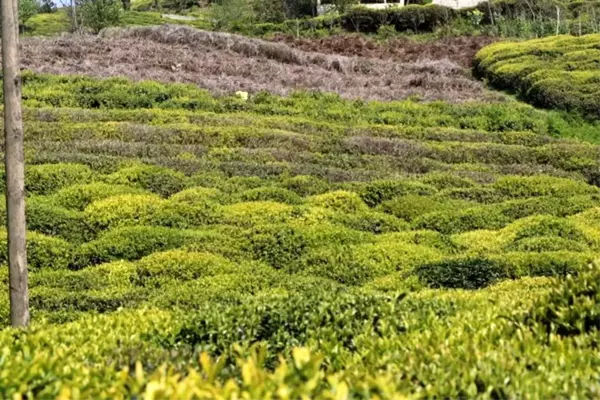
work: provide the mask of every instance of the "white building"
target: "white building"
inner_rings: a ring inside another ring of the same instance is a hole
[[[476,6],[484,0],[433,0],[433,4],[435,4],[453,8],[456,9],[474,7]]]
[[[486,0],[433,0],[433,4],[435,4],[452,8],[457,9],[473,7]],[[360,4],[360,6],[375,9],[383,9],[391,7],[404,7],[406,0],[382,0],[378,3],[370,3]],[[321,15],[333,10],[333,5],[329,4],[321,4],[321,0],[317,0],[317,6],[318,14]]]

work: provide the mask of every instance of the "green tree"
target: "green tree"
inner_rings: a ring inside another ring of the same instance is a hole
[[[18,21],[20,30],[23,31],[26,22],[40,11],[41,5],[38,0],[19,0],[19,16]]]
[[[118,25],[121,19],[123,9],[121,1],[117,0],[84,0],[79,3],[79,9],[78,13],[81,19],[81,24],[92,31],[93,33],[97,33],[104,28]]]

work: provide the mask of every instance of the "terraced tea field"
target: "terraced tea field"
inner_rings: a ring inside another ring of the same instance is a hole
[[[598,392],[598,361],[593,347],[597,336],[597,269],[586,270],[600,250],[600,210],[598,125],[556,112],[540,111],[516,101],[445,103],[347,101],[338,95],[299,91],[285,98],[263,92],[252,93],[248,100],[234,96],[216,97],[194,86],[86,77],[40,75],[28,72],[24,77],[28,241],[33,327],[28,331],[1,331],[0,386],[1,397],[54,398],[328,398],[393,398],[416,397],[521,398],[594,397]],[[0,317],[8,324],[8,298],[2,295]],[[568,313],[568,297],[582,309]]]
[[[279,22],[247,18],[235,25],[225,6],[198,9],[181,16],[177,1],[157,11],[154,1],[135,2],[113,25],[98,35],[58,35],[72,25],[66,10],[31,17],[23,32],[47,37],[22,37],[29,279],[32,326],[23,330],[0,330],[0,397],[16,399],[455,399],[575,399],[600,397],[598,345],[600,325],[600,139],[598,75],[600,56],[597,33],[595,4],[579,3],[566,8],[557,30],[581,35],[512,42],[498,36],[510,31],[524,38],[555,31],[554,5],[539,13],[518,1],[460,12],[428,5],[377,12],[353,9],[343,15]],[[0,292],[0,322],[9,326],[9,303],[7,290]],[[0,228],[0,263],[7,264],[7,232]],[[264,38],[193,29],[219,26]],[[8,287],[8,269],[2,268],[0,280]]]

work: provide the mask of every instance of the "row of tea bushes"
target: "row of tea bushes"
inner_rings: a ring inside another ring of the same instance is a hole
[[[484,48],[477,54],[474,67],[476,74],[487,79],[495,87],[515,92],[533,104],[542,107],[577,112],[594,119],[600,118],[600,93],[598,89],[600,81],[600,50],[597,45],[600,40],[600,34],[577,37],[569,36],[558,36],[516,43],[497,43]]]

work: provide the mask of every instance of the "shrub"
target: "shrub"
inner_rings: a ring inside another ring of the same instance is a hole
[[[596,194],[600,193],[598,188],[579,181],[571,179],[546,176],[518,177],[507,176],[499,178],[492,186],[497,192],[506,197],[519,198],[526,198],[536,196],[558,196],[567,197],[586,194]]]
[[[197,202],[204,203],[207,201],[211,201],[218,202],[222,201],[224,196],[218,189],[201,187],[193,187],[174,194],[170,198],[171,201],[178,202],[182,202],[192,204],[199,203]]]
[[[90,224],[95,231],[121,226],[131,225],[156,225],[160,226],[184,228],[209,224],[217,221],[220,213],[219,206],[209,201],[192,204],[162,199],[155,195],[121,195],[107,198],[93,203],[85,209],[85,214]]]
[[[252,230],[249,235],[249,251],[255,259],[259,259],[278,269],[286,268],[291,269],[297,264],[305,253],[310,243],[302,230],[289,225],[268,225],[258,227]]]
[[[445,259],[435,262],[422,265],[416,269],[416,273],[428,286],[436,288],[450,288],[479,289],[489,285],[501,279],[508,277],[510,272],[506,270],[502,264],[497,260],[490,258],[474,256],[460,256]]]
[[[342,24],[346,30],[367,33],[377,33],[380,27],[389,24],[395,26],[396,31],[402,32],[406,31],[421,32],[430,32],[439,26],[447,24],[456,17],[456,12],[450,8],[437,5],[409,5],[404,7],[398,8],[391,7],[383,10],[377,10],[364,7],[355,7],[342,16]]]
[[[166,201],[155,195],[119,195],[100,200],[93,203],[88,206],[85,211],[86,216],[95,231],[102,230],[113,227],[129,225],[147,225],[159,211],[161,207]]]
[[[428,213],[416,218],[413,222],[413,227],[417,229],[428,229],[437,231],[446,234],[457,233],[480,229],[500,229],[508,224],[512,221],[508,216],[504,215],[499,207],[471,207],[471,208],[449,211]]]
[[[90,290],[99,291],[106,289],[113,289],[117,288],[124,289],[132,287],[131,281],[135,274],[136,268],[134,263],[123,261],[116,261],[76,271],[62,270],[43,269],[31,275],[31,287],[41,286],[58,289],[67,293],[82,292]]]
[[[455,210],[459,210],[472,205],[467,202],[455,201],[450,200],[442,201],[430,196],[406,195],[397,197],[391,200],[386,201],[381,204],[381,210],[387,213],[403,219],[409,222],[422,215],[437,212],[451,212]]]
[[[588,240],[586,234],[574,223],[566,219],[543,215],[540,215],[522,219],[504,229],[502,234],[513,239],[513,241],[517,241],[534,237],[553,236],[561,238],[585,243]]]
[[[331,222],[340,224],[352,229],[376,234],[393,232],[397,232],[409,229],[409,225],[404,221],[399,219],[392,215],[387,215],[381,212],[367,211],[361,211],[363,212],[347,213],[338,212],[333,214],[331,218]]]
[[[361,195],[364,202],[370,207],[374,207],[385,201],[393,199],[394,197],[411,194],[418,195],[430,195],[435,193],[436,189],[432,186],[417,182],[397,180],[399,181],[386,180],[388,181],[377,181],[367,184]]]
[[[42,269],[63,269],[67,267],[71,260],[72,248],[70,244],[64,240],[48,236],[34,232],[27,232],[27,239],[28,266],[33,270]],[[8,240],[7,232],[4,230],[0,230],[0,264],[6,264],[8,261],[8,252],[7,248]]]
[[[63,208],[55,205],[52,199],[41,197],[33,196],[27,199],[26,217],[28,229],[33,230],[48,235],[59,236],[70,242],[77,243],[84,242],[93,238],[93,231],[90,227],[83,213],[76,211]]]
[[[91,181],[93,177],[93,173],[89,167],[83,165],[59,163],[55,164],[33,165],[28,167],[25,172],[26,189],[29,193],[38,194],[50,194],[68,186],[80,183],[87,183]]]
[[[528,312],[520,317],[525,326],[535,329],[536,333],[543,333],[547,335],[576,336],[600,330],[600,289],[598,285],[600,276],[598,263],[594,262],[578,270],[576,274],[568,275],[564,281],[557,281],[548,296],[544,296],[535,303]]]
[[[328,184],[323,180],[313,176],[309,175],[299,175],[294,177],[285,179],[281,184],[286,188],[294,192],[303,197],[312,195],[321,194],[328,190]]]
[[[310,250],[325,246],[342,246],[369,241],[364,233],[325,223],[311,226],[287,223],[289,224],[264,225],[258,226],[245,233],[248,238],[247,251],[255,257],[277,268],[295,272],[302,268],[302,259]]]
[[[420,181],[426,185],[430,185],[434,187],[439,190],[447,189],[452,188],[469,188],[475,186],[475,182],[470,179],[461,177],[454,174],[448,173],[443,173],[439,172],[425,175]]]
[[[132,194],[143,194],[146,192],[142,189],[123,185],[114,185],[96,182],[89,184],[78,184],[67,187],[60,190],[53,195],[53,201],[60,206],[77,210],[82,211],[90,204],[96,201],[117,195]]]
[[[595,257],[594,253],[584,252],[562,251],[553,251],[534,253],[509,252],[501,255],[493,256],[497,259],[509,270],[513,271],[515,277],[526,276],[560,276],[562,277],[580,270],[593,261]]]
[[[223,214],[222,223],[243,227],[249,227],[257,225],[265,224],[286,222],[294,216],[296,210],[292,206],[280,203],[268,201],[260,202],[247,202],[230,205],[223,207]]]
[[[137,186],[151,191],[164,197],[167,197],[182,190],[186,184],[186,177],[181,173],[169,169],[156,166],[144,165],[138,165],[119,170],[113,174],[109,175],[105,178],[108,183],[115,184]]]
[[[252,189],[242,192],[239,197],[240,197],[241,201],[249,202],[254,201],[273,201],[288,204],[298,204],[302,203],[302,199],[295,193],[287,189],[272,187],[262,187],[260,188]]]
[[[152,253],[177,248],[194,241],[195,232],[161,227],[133,226],[135,227],[120,227],[108,231],[97,239],[82,245],[76,251],[72,267],[78,269],[91,265],[123,259],[128,260],[135,260]]]
[[[201,310],[182,327],[176,336],[176,342],[186,344],[194,347],[201,346],[208,351],[218,354],[230,352],[230,346],[243,340],[250,342],[264,341],[272,348],[275,355],[299,344],[320,342],[328,348],[353,349],[358,338],[364,335],[366,340],[388,335],[397,330],[403,330],[403,321],[393,317],[399,299],[394,296],[387,296],[365,293],[357,294],[318,291],[313,293],[299,294],[294,293],[286,296],[270,296],[267,301],[248,301],[233,307],[215,309],[208,312]],[[340,327],[344,325],[344,329],[340,329],[336,334],[332,334],[331,327]],[[271,357],[267,362],[271,364],[277,358]],[[211,332],[223,332],[218,337]],[[379,323],[383,317],[385,323]]]
[[[178,281],[194,280],[202,277],[236,272],[236,266],[224,257],[209,253],[190,252],[182,250],[172,250],[164,252],[155,253],[143,258],[136,263],[137,279],[144,286],[161,279],[172,279]]]
[[[341,191],[330,192],[319,195],[313,196],[308,199],[308,203],[317,207],[323,207],[323,208],[346,213],[353,213],[368,210],[365,204],[357,194],[351,192],[339,190]]]

